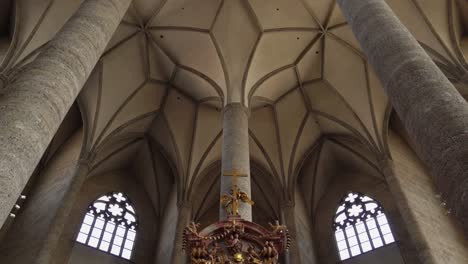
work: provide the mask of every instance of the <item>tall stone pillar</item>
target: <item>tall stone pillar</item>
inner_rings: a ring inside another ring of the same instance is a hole
[[[3,224],[10,211],[66,114],[100,57],[124,15],[132,0],[86,0],[75,14],[63,27],[34,61],[23,69],[8,87],[6,93],[0,97],[0,226]]]
[[[222,175],[226,172],[237,171],[247,175],[247,177],[241,177],[237,178],[237,187],[243,192],[247,193],[250,198],[251,196],[250,161],[249,146],[248,118],[249,116],[248,110],[242,105],[238,103],[231,103],[224,107],[223,126],[222,161]],[[250,204],[240,202],[239,205],[239,213],[241,218],[248,221],[252,221],[252,208]],[[221,176],[221,194],[228,194],[233,186],[233,181],[232,177]],[[227,220],[227,215],[224,209],[220,207],[220,220]]]
[[[418,155],[431,170],[437,186],[445,200],[464,227],[465,232],[468,236],[468,104],[434,63],[417,41],[398,19],[384,0],[337,0],[340,7],[369,61],[376,71],[391,102],[405,126]]]
[[[67,187],[63,197],[56,197],[61,199],[60,207],[57,210],[49,230],[48,230],[46,239],[42,243],[42,247],[38,255],[35,259],[35,264],[65,263],[70,255],[76,240],[62,239],[62,232],[67,231],[66,229],[71,211],[76,201],[81,189],[87,178],[90,168],[90,162],[86,159],[80,159],[77,164],[74,175]]]
[[[289,250],[285,254],[284,259],[285,257],[285,264],[289,264],[300,263],[299,256],[297,236],[295,219],[294,210],[294,204],[291,202],[287,202],[281,205],[281,222],[288,227],[288,230],[292,238],[292,244]]]
[[[187,253],[182,251],[183,245],[183,238],[182,234],[186,226],[190,223],[192,215],[192,205],[187,203],[183,203],[178,206],[179,207],[177,225],[176,230],[176,234],[172,256],[172,263],[177,264],[183,264],[187,262]]]

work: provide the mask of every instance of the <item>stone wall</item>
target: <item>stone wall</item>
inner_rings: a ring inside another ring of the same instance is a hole
[[[437,192],[433,185],[433,181],[428,172],[416,155],[404,141],[396,134],[390,131],[389,136],[389,144],[393,160],[393,164],[396,187],[400,189],[401,197],[396,197],[397,201],[405,204],[408,209],[405,221],[410,232],[414,232],[413,236],[421,258],[424,263],[440,263],[461,264],[468,263],[468,241],[463,237],[461,229],[455,221],[452,216],[445,215],[447,210],[441,206],[441,201],[436,197]]]
[[[175,185],[170,195],[168,202],[166,206],[162,222],[160,224],[160,231],[158,239],[158,244],[156,253],[155,264],[162,263],[170,263],[174,248],[174,244],[176,236],[180,236],[183,234],[177,234],[176,230],[178,218],[177,197],[177,191]],[[184,252],[180,252],[181,254]]]
[[[314,264],[318,263],[316,251],[314,243],[313,230],[312,222],[310,216],[307,211],[305,205],[303,198],[298,188],[296,188],[295,197],[295,203],[294,210],[295,222],[294,220],[295,228],[295,245],[292,246],[297,246],[297,250],[298,258],[302,264]]]
[[[72,256],[70,257],[69,264],[130,264],[127,260],[120,258],[110,254],[101,252],[95,249],[77,243],[74,247]]]
[[[343,262],[343,264],[377,264],[375,263],[382,264],[405,264],[399,253],[400,250],[397,244],[392,244],[385,247],[380,248],[370,252],[349,259]],[[412,264],[410,261],[408,264]]]

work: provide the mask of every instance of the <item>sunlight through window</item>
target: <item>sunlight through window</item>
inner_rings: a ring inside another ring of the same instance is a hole
[[[135,211],[128,198],[119,192],[115,192],[103,196],[99,198],[90,205],[82,223],[80,230],[76,239],[78,242],[125,259],[130,260],[136,236],[136,229],[138,225],[137,219]]]
[[[341,260],[345,260],[350,258],[394,242],[395,241],[382,206],[378,202],[367,196],[356,192],[349,192],[342,200],[336,212],[333,225],[338,252]]]

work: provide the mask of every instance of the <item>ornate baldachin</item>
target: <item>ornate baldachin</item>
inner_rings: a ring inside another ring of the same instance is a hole
[[[269,264],[277,264],[280,255],[289,249],[291,239],[288,230],[285,225],[280,225],[278,221],[271,225],[269,230],[255,223],[239,219],[232,219],[215,223],[207,227],[202,232],[198,232],[199,224],[192,222],[185,228],[183,238],[183,247],[189,257],[189,263],[194,264],[220,264],[231,263],[254,264],[258,263]]]

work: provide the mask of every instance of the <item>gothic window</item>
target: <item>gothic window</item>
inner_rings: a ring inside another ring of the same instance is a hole
[[[341,261],[350,258],[394,242],[395,241],[393,236],[382,206],[375,200],[363,194],[355,192],[349,192],[342,200],[336,212],[333,224],[333,228],[335,232],[335,237]]]
[[[81,243],[105,252],[109,252],[114,255],[125,259],[130,260],[136,235],[136,230],[138,223],[135,211],[129,199],[123,194],[119,192],[113,192],[100,197],[90,205],[84,218],[76,240]]]

